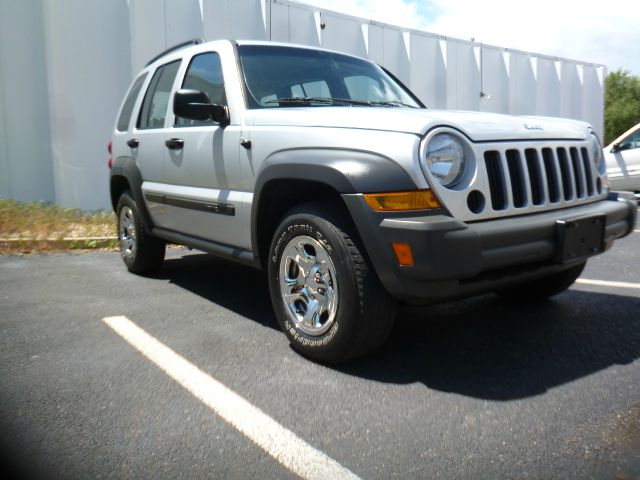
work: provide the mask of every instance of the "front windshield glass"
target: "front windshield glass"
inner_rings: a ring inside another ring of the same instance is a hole
[[[249,108],[269,108],[303,106],[376,106],[414,108],[424,107],[419,101],[381,68],[375,64],[358,58],[325,51],[281,46],[251,45],[239,45],[238,50],[247,89]]]

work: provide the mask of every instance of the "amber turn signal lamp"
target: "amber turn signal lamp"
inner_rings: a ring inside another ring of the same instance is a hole
[[[412,251],[410,245],[407,243],[396,243],[392,243],[392,247],[396,256],[399,265],[404,266],[414,266],[414,261]]]
[[[363,194],[367,203],[373,210],[380,211],[396,211],[417,210],[441,208],[440,203],[431,190],[427,189],[404,192],[379,193],[371,194]]]

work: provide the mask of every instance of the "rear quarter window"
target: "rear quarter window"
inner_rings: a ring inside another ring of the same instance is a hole
[[[132,112],[142,86],[148,74],[145,73],[137,78],[132,85],[128,93],[125,101],[122,107],[117,123],[117,131],[124,132],[128,131]]]

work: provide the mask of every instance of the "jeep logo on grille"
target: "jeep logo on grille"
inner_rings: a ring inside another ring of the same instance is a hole
[[[542,126],[534,124],[529,124],[525,123],[524,125],[525,129],[532,130],[540,130],[540,131],[544,130]]]

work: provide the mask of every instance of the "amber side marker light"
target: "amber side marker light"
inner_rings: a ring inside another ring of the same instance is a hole
[[[427,189],[403,192],[379,193],[363,194],[367,203],[373,210],[380,211],[396,211],[419,210],[442,208],[440,203],[431,190]]]
[[[414,266],[414,261],[411,248],[408,243],[396,243],[392,243],[392,247],[396,256],[399,266]]]

